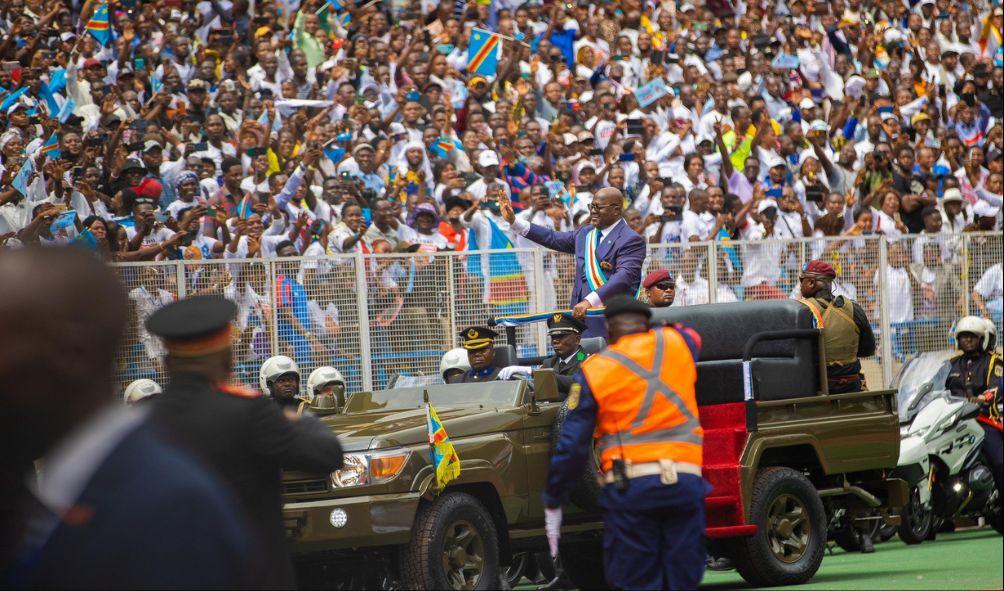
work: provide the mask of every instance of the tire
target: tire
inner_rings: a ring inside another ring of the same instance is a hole
[[[598,479],[599,473],[599,464],[597,460],[593,464],[588,464],[581,477],[579,482],[570,494],[569,499],[576,505],[585,511],[598,514],[601,510],[598,499],[600,488]],[[557,413],[552,430],[552,452],[559,439],[562,426],[570,410],[566,399]]]
[[[495,589],[500,586],[499,547],[497,532],[490,514],[474,496],[461,492],[447,492],[431,503],[420,508],[413,527],[411,542],[401,548],[400,571],[403,589]]]
[[[528,574],[528,569],[533,557],[529,553],[524,552],[512,555],[512,565],[502,568],[502,576],[506,579],[509,588],[514,588],[518,585],[522,578]]]
[[[564,545],[560,547],[561,562],[566,577],[577,589],[585,591],[610,589],[605,576],[602,542],[598,540],[593,543],[583,543]]]
[[[783,466],[760,469],[755,480],[751,496],[749,522],[758,525],[758,532],[753,536],[737,540],[734,560],[738,573],[753,586],[779,586],[805,583],[813,577],[821,564],[826,543],[827,518],[821,499],[811,482],[801,473]],[[783,545],[780,541],[795,541],[798,545]]]
[[[934,515],[932,509],[926,509],[921,505],[918,488],[914,486],[910,492],[910,499],[901,511],[901,522],[897,532],[899,537],[905,544],[912,545],[920,544],[929,538],[933,532]]]

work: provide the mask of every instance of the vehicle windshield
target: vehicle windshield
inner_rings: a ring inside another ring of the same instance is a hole
[[[344,410],[344,414],[391,410],[401,410],[418,408],[423,405],[423,392],[428,390],[430,403],[435,407],[460,406],[476,406],[486,408],[506,408],[516,406],[524,386],[519,380],[512,381],[498,381],[473,384],[441,384],[425,387],[403,388],[356,393],[351,396]]]
[[[937,397],[944,388],[950,368],[949,360],[956,353],[952,351],[938,351],[923,354],[911,360],[904,368],[899,376],[897,398],[899,417],[901,423],[908,422],[931,400]]]

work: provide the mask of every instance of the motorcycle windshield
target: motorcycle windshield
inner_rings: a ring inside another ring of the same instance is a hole
[[[923,354],[911,360],[903,369],[899,377],[897,398],[899,418],[901,423],[907,423],[931,400],[936,397],[944,388],[950,369],[950,359],[956,353],[952,351],[940,351]]]

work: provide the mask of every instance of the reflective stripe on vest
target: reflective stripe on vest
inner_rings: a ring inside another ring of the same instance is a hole
[[[635,360],[616,350],[607,349],[596,356],[617,365],[618,376],[609,376],[597,369],[597,363],[587,361],[582,368],[602,410],[603,400],[609,401],[608,392],[597,392],[597,387],[605,388],[607,379],[613,380],[612,387],[626,383],[625,376],[620,371],[628,372],[645,384],[644,394],[629,427],[616,430],[608,429],[604,432],[603,420],[598,421],[598,446],[604,460],[604,469],[608,469],[612,457],[624,457],[636,462],[670,459],[700,464],[703,439],[699,419],[676,390],[663,379],[662,374],[667,358],[666,332],[673,329],[655,329],[652,369],[646,369]],[[675,409],[685,421],[671,427],[640,431],[652,415],[658,396]],[[683,363],[694,363],[685,343],[681,343],[676,346],[686,349],[686,359],[679,359]],[[689,384],[689,397],[695,405],[693,384]],[[681,443],[691,449],[683,450],[678,447]],[[692,369],[692,375],[696,375],[696,369]],[[684,352],[677,350],[678,357]],[[645,447],[646,451],[640,452],[641,447]]]
[[[807,298],[800,301],[810,307],[815,313],[822,334],[826,365],[831,366],[852,364],[858,359],[857,354],[860,336],[860,330],[853,318],[853,303],[846,298],[842,298],[843,306],[835,306],[836,299],[831,302],[818,298]],[[850,307],[851,312],[846,311]]]

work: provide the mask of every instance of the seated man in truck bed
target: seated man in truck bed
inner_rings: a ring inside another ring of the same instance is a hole
[[[485,327],[470,327],[463,330],[460,335],[463,340],[462,347],[467,350],[470,368],[452,383],[469,383],[493,381],[499,378],[500,369],[494,365],[494,341],[498,336],[497,332]]]
[[[863,309],[855,302],[844,296],[833,297],[832,285],[837,273],[830,264],[816,260],[807,263],[799,277],[802,302],[808,306],[816,318],[817,325],[822,333],[829,394],[835,394],[861,391],[865,389],[864,380],[861,370],[860,357],[867,357],[875,354],[875,337]]]

